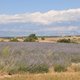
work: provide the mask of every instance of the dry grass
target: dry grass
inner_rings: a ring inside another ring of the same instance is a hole
[[[60,73],[54,73],[40,74],[28,74],[18,75],[20,74],[16,75],[8,76],[4,76],[4,78],[0,78],[0,80],[80,80],[80,73],[78,72],[68,72],[62,73],[64,72]]]
[[[78,36],[79,37],[75,36],[70,37],[66,36],[68,37],[48,37],[50,38],[46,37],[45,36],[45,40],[41,40],[41,38],[38,38],[38,41],[41,42],[55,42],[53,43],[57,42],[57,40],[61,39],[65,39],[63,38],[68,39],[72,39],[70,40],[75,41],[79,43],[80,43],[80,37]],[[2,41],[6,42],[9,42],[10,40],[11,39],[0,38],[0,42],[4,42]],[[23,38],[21,39],[18,38],[18,41],[23,42]]]
[[[45,40],[41,40],[40,38],[38,39],[40,43],[41,42],[54,42],[54,43],[61,39],[70,39],[71,41],[80,43],[80,37],[73,36],[71,37],[54,37],[46,38],[45,36]]]
[[[64,72],[55,72],[51,69],[53,68],[50,69],[52,70],[47,73],[33,74],[25,73],[21,74],[23,73],[20,74],[8,75],[6,74],[8,73],[6,73],[1,74],[0,72],[0,80],[80,80],[80,71],[75,72],[74,69],[74,68],[78,68],[80,64],[79,62],[79,64],[71,63],[73,64],[69,67],[68,71]]]

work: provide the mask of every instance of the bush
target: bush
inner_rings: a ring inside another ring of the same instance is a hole
[[[25,37],[24,42],[34,42],[39,39],[37,37],[35,34],[30,34],[26,39]]]
[[[3,48],[2,52],[2,56],[6,57],[9,56],[10,52],[8,51],[10,50],[9,46],[7,46]]]
[[[27,66],[22,65],[20,66],[16,66],[8,70],[8,74],[10,75],[18,73],[28,72]]]
[[[28,67],[28,72],[31,73],[47,73],[49,70],[48,66],[44,64],[39,64],[41,65],[35,65],[32,67]]]
[[[57,72],[64,72],[68,70],[63,66],[61,65],[56,65],[55,67],[54,65],[54,71]]]
[[[60,39],[56,42],[65,43],[70,43],[72,41],[69,39]]]
[[[10,42],[18,42],[18,39],[17,38],[14,38],[10,39]]]
[[[23,72],[30,73],[47,73],[49,70],[48,66],[44,64],[39,64],[41,65],[37,65],[31,66],[33,65],[28,66],[22,65],[15,66],[8,69],[8,74],[10,75],[18,73],[25,73]]]
[[[11,68],[13,69],[10,69],[6,72],[8,72],[8,75],[16,74],[18,71],[16,68]]]
[[[27,38],[23,41],[26,42],[34,42],[37,41],[33,38]]]
[[[75,63],[80,63],[80,58],[75,58],[70,60],[72,61],[70,62]]]
[[[45,37],[41,37],[41,40],[45,40]]]
[[[23,65],[19,67],[18,70],[20,72],[27,72],[28,70],[27,66],[23,66]]]

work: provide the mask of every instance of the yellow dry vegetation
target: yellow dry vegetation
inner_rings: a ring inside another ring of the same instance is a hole
[[[78,36],[79,37],[75,36],[69,36],[71,37],[65,36],[61,36],[63,37],[45,37],[45,40],[40,40],[42,39],[38,38],[39,42],[52,42],[56,43],[58,40],[63,39],[69,39],[74,42],[80,43],[80,37]]]
[[[0,80],[80,80],[80,72],[62,72],[60,73],[51,73],[37,74],[21,74],[20,76],[20,74],[9,76],[4,76],[4,78],[0,78]]]
[[[38,42],[51,42],[55,43],[60,39],[69,39],[76,42],[80,43],[80,36],[69,36],[71,37],[65,36],[62,36],[58,37],[45,37],[44,36],[45,40],[41,40],[41,38],[38,38]],[[0,37],[0,42],[9,42],[10,40],[11,39],[1,38]],[[17,38],[19,42],[23,42],[24,41],[23,38]]]

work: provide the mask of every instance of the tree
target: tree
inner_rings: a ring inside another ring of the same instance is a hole
[[[30,34],[26,39],[25,37],[24,42],[34,42],[39,39],[37,37],[35,34]]]

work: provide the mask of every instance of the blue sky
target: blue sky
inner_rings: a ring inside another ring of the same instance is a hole
[[[16,13],[14,14],[18,13],[31,12],[42,11],[43,12],[51,10],[61,10],[73,8],[79,8],[80,6],[80,0],[0,0],[0,13],[5,14],[6,13],[10,14],[10,13],[12,14]]]
[[[76,34],[80,34],[80,30],[79,32],[80,26],[80,0],[0,0],[0,36],[22,36],[27,35],[31,33],[36,33],[38,35],[67,35]]]

